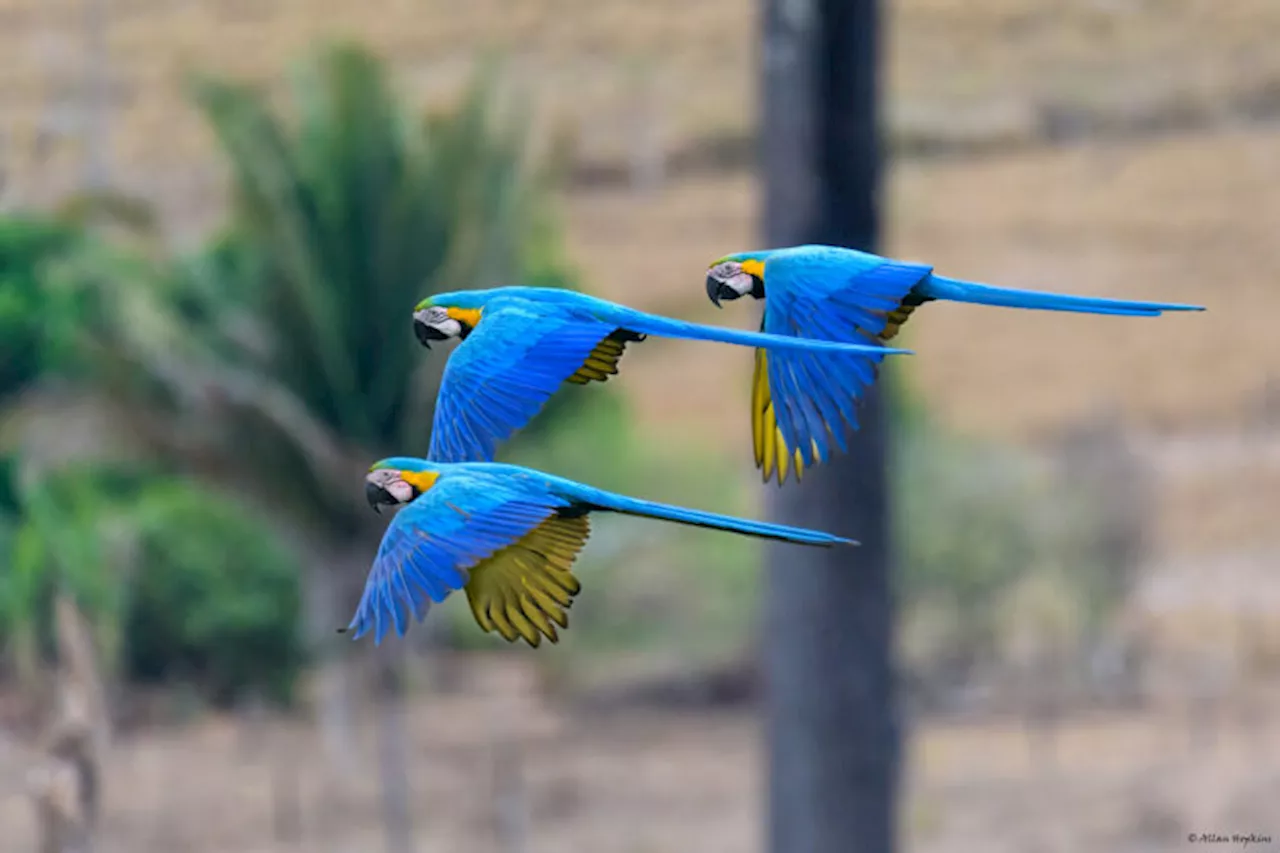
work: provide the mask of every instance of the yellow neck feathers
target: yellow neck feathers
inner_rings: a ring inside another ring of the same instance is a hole
[[[765,266],[764,262],[757,260],[746,260],[740,263],[741,271],[762,280],[764,275],[764,270]]]
[[[448,317],[461,323],[469,328],[474,329],[480,322],[482,311],[481,309],[464,309],[452,307],[447,307],[446,312]]]
[[[428,471],[417,472],[401,471],[400,476],[403,481],[413,486],[420,494],[429,491],[438,479],[439,473]]]

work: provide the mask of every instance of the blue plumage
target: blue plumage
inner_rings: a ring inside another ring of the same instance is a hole
[[[715,261],[708,273],[708,294],[714,302],[751,295],[765,300],[763,332],[814,340],[866,343],[891,340],[916,308],[928,301],[949,300],[996,306],[1130,316],[1155,316],[1167,311],[1199,311],[1201,306],[1077,296],[997,287],[935,275],[931,266],[893,260],[868,253],[834,246],[806,245],[772,250],[736,253]],[[767,481],[776,473],[780,484],[792,465],[799,472],[829,456],[832,441],[843,451],[843,433],[858,427],[854,403],[875,380],[878,361],[856,353],[834,353],[819,359],[803,351],[776,350],[757,357],[752,414],[756,461]]]
[[[1202,311],[1202,307],[1174,303],[1144,302],[1003,288],[931,274],[914,289],[921,299],[958,301],[992,306],[1125,316],[1158,316],[1167,311]]]
[[[1005,288],[935,275],[932,266],[898,261],[848,248],[812,244],[768,251],[739,253],[726,257],[735,260],[759,260],[765,264],[766,311],[778,296],[791,295],[818,303],[831,298],[850,310],[869,312],[890,312],[909,296],[911,301],[948,300],[1003,307],[1141,316],[1155,316],[1167,311],[1202,311],[1202,306],[1081,296]],[[874,318],[860,327],[875,334],[879,320]]]
[[[440,294],[419,305],[416,321],[452,330],[465,337],[446,365],[435,412],[429,458],[442,462],[493,461],[498,445],[531,420],[564,381],[602,381],[615,372],[624,347],[651,335],[760,347],[772,352],[821,353],[824,360],[858,358],[859,371],[866,373],[886,355],[910,351],[884,347],[877,341],[821,341],[788,334],[756,333],[689,323],[642,312],[573,291],[549,288],[511,287]]]
[[[492,463],[440,463],[400,456],[376,463],[368,477],[372,489],[390,502],[406,503],[385,532],[349,630],[358,638],[372,631],[376,644],[391,630],[402,637],[412,620],[422,621],[432,605],[464,587],[478,620],[487,630],[498,630],[511,641],[520,635],[536,646],[541,636],[557,639],[552,622],[567,627],[564,612],[578,588],[569,568],[588,535],[586,516],[593,512],[616,512],[810,546],[857,544],[851,540],[805,529],[738,518],[628,497],[520,466]]]

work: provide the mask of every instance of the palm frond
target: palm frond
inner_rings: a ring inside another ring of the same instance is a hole
[[[433,291],[516,283],[531,275],[546,283],[557,278],[558,236],[549,226],[547,185],[531,163],[528,118],[498,109],[495,71],[484,67],[453,109],[425,117],[405,107],[379,59],[361,48],[338,44],[321,48],[291,76],[286,108],[274,109],[262,92],[242,83],[207,77],[191,80],[190,95],[210,126],[226,158],[233,191],[227,224],[209,245],[162,270],[134,270],[130,282],[79,271],[99,284],[111,321],[94,342],[97,363],[130,403],[158,407],[153,423],[193,423],[203,455],[220,435],[228,465],[256,476],[266,492],[288,482],[295,487],[285,498],[300,516],[318,512],[332,524],[349,524],[353,503],[333,496],[335,489],[356,495],[352,461],[396,453],[425,454],[442,356],[425,354],[411,333],[411,307]]]

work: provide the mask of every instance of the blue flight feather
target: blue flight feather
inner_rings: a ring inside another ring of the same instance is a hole
[[[997,306],[1132,316],[1154,316],[1166,311],[1199,311],[1202,306],[1078,296],[1003,288],[938,276],[929,265],[899,261],[864,252],[826,245],[804,245],[786,248],[729,255],[726,260],[762,262],[765,305],[763,332],[812,340],[870,343],[889,331],[890,315],[901,308],[941,299]],[[805,354],[774,349],[767,358],[769,391],[778,428],[787,446],[778,452],[788,456],[798,448],[805,464],[811,464],[812,442],[817,441],[822,456],[827,435],[837,436],[837,445],[845,449],[839,433],[857,428],[856,402],[875,381],[879,359],[840,353],[818,359]],[[899,315],[891,319],[899,325],[905,318]]]
[[[372,632],[375,645],[391,631],[402,637],[412,620],[422,621],[432,606],[467,584],[470,568],[513,545],[550,518],[562,512],[615,512],[804,545],[858,544],[849,539],[802,528],[750,520],[632,498],[520,466],[492,463],[445,463],[405,457],[382,460],[375,467],[438,474],[434,484],[398,512],[386,530],[367,579],[365,589],[348,628],[356,639]]]
[[[436,404],[429,458],[442,462],[493,461],[498,447],[532,419],[564,382],[581,369],[600,342],[616,331],[760,347],[777,353],[819,352],[864,374],[888,354],[904,354],[910,351],[885,347],[872,340],[848,341],[807,339],[788,334],[758,333],[688,323],[642,312],[572,291],[552,288],[509,287],[490,290],[437,294],[431,304],[482,311],[480,321],[448,360]],[[809,417],[819,418],[815,409]]]
[[[825,266],[825,252],[810,258],[793,256],[785,250],[771,254],[766,263],[766,300],[763,331],[808,340],[871,342],[886,326],[888,315],[929,271],[927,266],[879,260],[859,262],[841,278],[831,276]],[[817,361],[799,353],[771,351],[768,363],[769,384],[776,420],[788,453],[797,449],[806,468],[814,463],[812,443],[817,442],[822,459],[829,458],[829,437],[834,436],[841,451],[847,450],[844,434],[857,428],[855,402],[875,380],[878,360],[844,352]],[[851,300],[847,288],[852,278],[860,276],[866,283],[866,292]],[[780,267],[785,284],[774,290],[774,271]]]
[[[1202,311],[1204,307],[1173,303],[1149,302],[1062,294],[997,287],[935,275],[931,275],[917,289],[918,294],[925,298],[965,302],[992,306],[1125,316],[1158,316],[1165,311]]]

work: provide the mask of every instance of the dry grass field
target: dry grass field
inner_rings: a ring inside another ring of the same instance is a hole
[[[160,201],[178,226],[207,211],[209,139],[181,96],[181,75],[195,68],[275,80],[315,38],[357,37],[392,57],[408,90],[426,99],[449,96],[485,50],[505,56],[520,87],[534,96],[544,121],[573,129],[580,156],[593,160],[624,159],[641,146],[675,150],[721,135],[746,135],[758,118],[753,96],[758,48],[752,0],[704,0],[700,3],[557,0],[475,0],[462,5],[435,0],[261,0],[117,0],[106,5],[104,88],[111,104],[106,155],[122,183]],[[1280,56],[1271,48],[1280,8],[1267,0],[1090,0],[1078,3],[1035,0],[901,0],[887,6],[889,113],[897,132],[933,140],[1034,139],[1050,127],[1069,132],[1077,123],[1149,117],[1149,122],[1229,123],[1241,115],[1275,115],[1280,93]],[[94,49],[85,35],[83,4],[77,0],[0,0],[0,156],[28,198],[68,190],[74,177],[82,86]]]
[[[408,709],[415,828],[422,853],[597,851],[601,853],[752,853],[762,849],[758,805],[763,794],[759,719],[737,711],[586,710],[539,697],[528,666],[491,657],[465,665],[468,677],[451,692],[431,694]],[[1067,722],[1049,737],[1033,736],[1015,723],[922,724],[914,734],[902,820],[912,851],[967,853],[1097,850],[1116,852],[1181,850],[1189,832],[1256,832],[1280,840],[1274,805],[1280,797],[1280,733],[1273,714],[1224,712],[1218,739],[1189,737],[1189,719],[1181,708],[1106,715]],[[294,722],[246,723],[215,717],[184,730],[123,739],[106,766],[106,812],[97,849],[105,853],[326,853],[381,850],[374,733],[367,718],[360,725],[358,766],[341,780],[318,759],[314,732]],[[33,849],[26,804],[15,796],[0,799],[0,833],[6,852]]]
[[[755,6],[750,0],[706,0],[699,3],[560,0],[477,0],[461,5],[440,0],[372,0],[359,4],[335,0],[118,0],[109,4],[106,47],[119,114],[112,152],[123,163],[178,164],[204,143],[180,102],[178,75],[188,68],[215,68],[253,76],[275,76],[315,37],[355,35],[393,56],[416,91],[445,93],[459,82],[480,50],[505,53],[550,113],[575,122],[595,154],[625,151],[637,121],[658,120],[660,137],[672,144],[717,131],[746,131],[754,121],[753,74],[757,53]],[[979,132],[981,123],[1016,124],[1015,117],[1051,104],[1121,108],[1162,103],[1193,110],[1248,93],[1266,93],[1280,80],[1280,59],[1271,48],[1280,10],[1268,0],[1094,0],[1068,4],[1045,0],[898,0],[888,10],[890,84],[895,112],[928,122],[930,112]],[[20,129],[38,122],[51,101],[65,105],[83,66],[83,6],[72,0],[3,0],[0,4],[0,69],[6,125]]]

